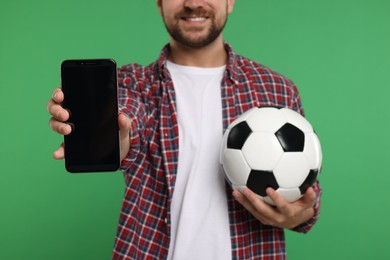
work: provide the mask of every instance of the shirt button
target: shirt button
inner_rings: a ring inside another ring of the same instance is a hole
[[[164,220],[167,225],[168,223],[168,219],[166,217]]]

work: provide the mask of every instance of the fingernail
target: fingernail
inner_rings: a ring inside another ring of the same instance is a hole
[[[266,194],[269,196],[271,196],[274,192],[274,190],[270,188],[267,188],[266,190]]]
[[[52,99],[55,100],[57,95],[57,92],[54,92],[52,96]]]

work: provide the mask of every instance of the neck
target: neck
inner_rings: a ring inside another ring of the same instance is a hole
[[[203,67],[217,67],[225,65],[227,61],[227,54],[224,48],[222,37],[222,35],[210,44],[204,47],[200,48],[192,48],[181,44],[172,39],[170,41],[170,54],[168,59],[172,62],[177,64],[186,66]]]

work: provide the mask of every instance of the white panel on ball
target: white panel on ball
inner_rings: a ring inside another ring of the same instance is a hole
[[[305,144],[303,153],[306,157],[309,163],[310,169],[320,169],[320,168],[322,164],[322,152],[320,142],[317,135],[313,132],[311,133],[306,133],[305,136]]]
[[[306,157],[300,152],[289,152],[287,153],[283,153],[281,159],[277,165],[274,170],[274,175],[280,187],[285,188],[290,188],[299,187],[303,183],[310,171],[309,163],[307,161]]]
[[[273,133],[261,132],[256,132],[251,134],[243,146],[242,151],[247,162],[251,169],[255,170],[272,171],[280,159],[283,153],[283,149],[277,139]]]
[[[303,153],[306,157],[310,165],[310,169],[318,169],[321,167],[322,161],[322,153],[320,141],[315,133],[306,133],[305,136],[305,145],[303,149]]]
[[[284,125],[286,121],[282,113],[280,113],[279,109],[272,107],[264,107],[260,109],[258,108],[253,109],[247,119],[247,122],[251,129],[255,132],[259,132],[263,131],[266,132],[275,133],[280,127]]]
[[[241,151],[239,150],[232,149],[228,149],[224,151],[224,155],[222,159],[222,164],[225,170],[225,172],[230,182],[234,185],[239,185],[246,184],[247,180],[248,177],[251,170],[250,168],[245,161],[245,160]]]

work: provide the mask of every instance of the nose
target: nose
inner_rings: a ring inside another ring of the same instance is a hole
[[[204,0],[185,0],[184,4],[186,8],[195,9],[199,8],[204,6]]]

